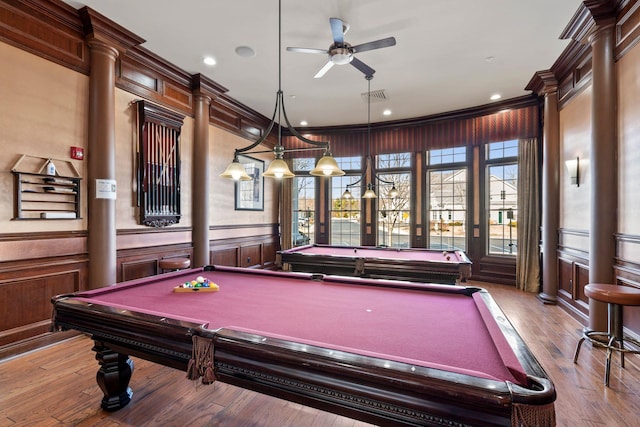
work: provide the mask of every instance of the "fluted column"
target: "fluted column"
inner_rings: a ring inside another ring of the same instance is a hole
[[[192,267],[200,267],[210,263],[209,248],[209,218],[210,212],[209,199],[210,189],[209,144],[209,110],[211,103],[211,97],[197,93],[194,97],[194,110],[195,114],[194,135],[193,161],[192,225],[193,255]]]
[[[92,40],[89,44],[91,52],[91,69],[89,99],[89,121],[87,158],[88,164],[88,250],[90,262],[88,284],[90,288],[98,288],[116,283],[116,224],[115,193],[111,193],[110,183],[116,183],[115,150],[115,63],[118,56],[118,50],[98,40]],[[101,188],[96,188],[99,183]]]
[[[589,162],[590,178],[590,225],[589,278],[590,283],[615,283],[613,267],[615,254],[615,243],[614,236],[617,225],[617,116],[616,79],[614,55],[615,37],[613,23],[597,28],[589,38],[592,49],[592,131]],[[606,305],[590,298],[589,309],[589,328],[593,330],[607,330],[607,316]]]

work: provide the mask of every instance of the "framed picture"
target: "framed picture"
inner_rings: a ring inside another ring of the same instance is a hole
[[[238,155],[238,160],[244,166],[246,173],[253,179],[246,181],[237,181],[235,184],[235,210],[264,210],[264,179],[263,175],[265,162],[245,155]]]

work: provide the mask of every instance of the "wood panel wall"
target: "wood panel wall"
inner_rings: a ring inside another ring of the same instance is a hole
[[[90,289],[87,282],[89,262],[86,247],[86,233],[71,232],[55,233],[42,233],[0,235],[0,327],[0,359],[49,343],[54,339],[50,334],[52,309],[50,300],[52,296]],[[151,244],[154,240],[171,241],[173,235],[180,241],[180,234],[189,231],[177,228],[164,232],[142,233],[138,230],[119,232],[118,236],[121,246],[117,252],[117,276],[119,282],[163,273],[158,266],[159,261],[166,258],[182,257],[191,258],[192,250],[190,243],[170,243],[159,246]],[[260,228],[268,231],[263,234],[231,238],[211,239],[210,244],[210,264],[240,267],[275,269],[276,252],[280,249],[278,233],[270,231],[279,229],[277,224],[267,224]],[[58,339],[68,336],[55,334]],[[217,228],[211,227],[213,234]]]
[[[640,4],[635,0],[621,0],[612,2],[602,1],[584,2],[560,38],[574,38],[551,69],[558,82],[558,100],[561,111],[571,107],[582,94],[587,94],[591,84],[592,59],[590,46],[585,37],[598,25],[616,24],[614,54],[616,63],[618,84],[618,139],[617,143],[618,157],[618,191],[619,199],[618,206],[612,208],[612,215],[616,215],[618,232],[612,237],[616,244],[616,253],[612,265],[615,281],[619,285],[640,288],[640,221],[637,216],[640,209],[639,191],[635,182],[638,172],[640,133],[637,127],[637,118],[640,113],[640,104],[637,100],[640,93],[640,84],[636,81],[640,67]],[[589,300],[584,294],[584,288],[589,282],[589,229],[560,228],[559,233],[558,259],[558,303],[570,313],[583,322],[587,322],[589,311]],[[628,306],[624,311],[625,332],[637,338],[640,334],[640,308]],[[583,224],[585,212],[580,208],[581,204],[570,201],[562,213],[570,225]],[[571,117],[572,132],[582,129],[585,134],[589,135],[588,123],[577,123],[582,119]],[[578,142],[572,140],[571,144],[581,144],[588,149],[589,141],[580,137]]]
[[[44,342],[50,316],[49,299],[53,294],[85,289],[87,275],[86,232],[0,234],[0,306],[9,308],[0,319],[0,358],[7,347],[15,351],[24,350],[35,342]],[[209,123],[239,136],[253,139],[264,132],[270,120],[227,96],[225,88],[198,75],[190,75],[139,46],[134,46],[119,57],[116,67],[116,84],[119,88],[193,117],[193,89],[202,87],[212,96]],[[0,41],[86,75],[90,75],[86,30],[77,10],[58,0],[0,0]],[[171,231],[173,238],[151,243],[152,232],[118,230],[118,279],[123,280],[158,273],[157,262],[164,257],[191,256],[189,230],[177,229]],[[506,130],[521,126],[517,121],[501,118],[501,122],[467,123],[469,111],[435,117],[388,123],[389,128],[404,129],[399,138],[397,132],[385,143],[386,149],[399,150],[406,146],[405,136],[414,134],[421,126],[432,131],[431,141],[438,142],[437,134],[462,139],[467,137],[469,127],[474,128],[474,139],[503,138]],[[269,231],[235,238],[215,238],[215,228],[210,243],[210,258],[213,263],[238,266],[272,268],[279,243],[277,225],[268,225]],[[589,45],[572,42],[551,69],[559,81],[560,106],[566,105],[589,84],[591,65]],[[588,279],[588,257],[568,243],[558,248],[560,287],[567,309],[579,316],[585,316],[585,300],[581,289]],[[638,48],[640,13],[635,0],[620,0],[612,2],[602,0],[602,4],[614,9],[618,29],[615,56],[618,61]],[[615,266],[618,283],[629,286],[640,286],[640,268],[636,254],[640,251],[640,231],[623,229],[615,238],[619,248]],[[624,319],[632,330],[640,331],[640,313],[629,311]],[[480,272],[499,278],[503,265],[495,264]],[[589,17],[587,13],[576,17],[576,26],[589,27]],[[565,240],[576,236],[567,230],[559,230]],[[361,142],[351,147],[362,153]],[[350,147],[345,144],[339,149],[348,152]],[[106,17],[103,22],[107,27],[112,24]],[[114,31],[123,30],[114,24]],[[522,102],[532,103],[529,97]]]
[[[84,75],[90,76],[88,38],[94,30],[111,36],[111,40],[124,40],[129,49],[120,51],[115,70],[117,88],[141,98],[193,117],[194,90],[212,97],[209,123],[241,137],[253,139],[265,131],[270,120],[225,95],[226,89],[201,75],[191,75],[140,46],[144,40],[88,8],[77,10],[59,0],[0,0],[0,41]],[[49,330],[51,311],[50,298],[54,295],[88,289],[87,231],[31,231],[23,226],[20,233],[0,235],[0,358],[36,347],[50,341]],[[165,257],[192,257],[191,228],[175,226],[160,230],[148,228],[117,230],[117,256],[116,275],[118,282],[161,273],[157,263]],[[278,224],[246,224],[240,219],[238,224],[210,227],[210,261],[215,264],[259,268],[275,268],[275,255],[279,247]],[[263,216],[267,222],[273,220],[269,213]]]
[[[456,146],[476,146],[491,142],[539,137],[540,132],[539,101],[537,97],[531,95],[482,106],[442,114],[402,121],[371,123],[371,144],[369,144],[367,129],[361,125],[326,128],[305,128],[305,136],[316,141],[330,141],[332,152],[335,156],[356,156],[408,152],[422,153],[428,150]],[[304,148],[303,143],[293,136],[285,136],[283,142],[287,147]],[[290,154],[301,157],[309,155],[304,152]]]

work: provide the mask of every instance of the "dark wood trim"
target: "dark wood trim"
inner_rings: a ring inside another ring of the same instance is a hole
[[[83,26],[78,16],[78,12],[72,7],[60,1],[38,0],[22,0],[24,1],[0,2],[0,39],[8,44],[86,75],[89,74],[88,48],[84,39]]]
[[[570,43],[551,68],[559,83],[558,95],[561,108],[586,87],[591,84],[591,46],[587,39],[597,26],[615,24],[615,43],[614,60],[618,61],[635,46],[640,42],[640,3],[629,0],[590,0],[582,3],[560,36],[561,39],[572,39]]]
[[[0,4],[0,29],[0,40],[85,74],[89,74],[88,51],[84,35],[99,36],[115,43],[124,50],[117,65],[118,72],[117,87],[193,116],[193,90],[199,88],[197,75],[193,76],[138,45],[144,40],[89,8],[77,11],[65,3],[49,0],[22,0]],[[638,4],[626,0],[591,0],[583,4],[559,37],[582,40],[597,22],[618,14],[616,60],[621,57],[640,40],[640,27],[636,24],[638,20]],[[210,123],[248,139],[255,139],[264,132],[271,120],[225,95],[226,89],[212,81],[214,96],[210,111]],[[573,40],[551,69],[559,83],[559,96],[563,105],[590,82],[590,45]],[[471,108],[411,119],[372,124],[372,128],[379,130],[419,126],[444,120],[462,120],[495,113],[506,108],[522,108],[538,102],[535,96],[527,95],[521,97]],[[308,128],[309,132],[337,133],[365,131],[367,124],[340,126],[329,128]],[[43,32],[42,26],[50,27],[51,31]],[[272,135],[268,140],[272,144],[275,139]],[[49,33],[47,40],[41,36]]]
[[[145,40],[96,11],[86,6],[78,10],[79,16],[83,26],[84,34],[88,41],[98,40],[109,46],[116,48],[120,53],[124,53],[132,47],[142,44]]]
[[[531,95],[526,95],[519,97],[488,104],[415,118],[390,121],[375,123],[371,123],[371,129],[376,131],[389,130],[396,130],[407,127],[420,126],[453,120],[465,120],[472,119],[497,113],[507,109],[518,109],[530,107],[538,104],[537,96]],[[368,124],[364,124],[347,125],[327,127],[309,127],[305,128],[305,133],[314,134],[325,134],[330,135],[334,134],[367,132]],[[289,135],[287,130],[283,128],[283,134]]]
[[[256,140],[262,136],[270,124],[270,118],[263,116],[252,109],[223,94],[212,100],[210,111],[210,123],[232,133],[251,140]],[[276,130],[272,130],[271,135],[268,136],[264,144],[274,146],[277,140]]]
[[[621,6],[616,25],[616,45],[615,58],[617,62],[621,58],[635,46],[640,42],[640,3],[634,2],[636,1],[625,0]]]
[[[257,224],[246,224],[224,225],[220,225],[210,226],[210,230],[214,231],[215,230],[231,230],[249,228],[266,228],[268,227],[273,229],[276,234],[279,227],[279,223],[264,223],[260,224],[256,223]]]
[[[24,241],[61,238],[80,237],[86,237],[87,235],[86,229],[81,231],[57,231],[16,233],[0,233],[0,243],[4,242],[19,241]]]
[[[191,75],[165,61],[158,56],[140,46],[136,46],[120,56],[116,64],[116,87],[167,107],[175,109],[184,114],[193,117],[193,96],[190,88],[191,84]]]
[[[472,278],[474,280],[484,281],[514,286],[516,282],[516,278],[515,274],[516,270],[516,257],[498,256],[492,256],[488,255],[480,258],[479,260],[473,259]]]
[[[49,345],[55,344],[64,340],[80,335],[80,333],[76,331],[61,331],[54,334],[51,333],[47,333],[0,347],[0,360],[23,354],[29,351],[41,349]]]
[[[0,317],[0,359],[64,339],[66,335],[50,336],[49,331],[51,311],[50,298],[57,294],[89,289],[88,274],[87,231],[53,232],[13,233],[0,234],[0,307],[13,307],[20,312],[20,316],[5,309]],[[116,272],[117,282],[161,273],[157,263],[162,259],[176,257],[192,258],[193,252],[189,227],[172,227],[168,229],[132,229],[118,230],[117,237],[124,240],[117,251]],[[228,230],[246,230],[243,237],[227,237],[211,240],[209,252],[212,260],[225,265],[272,269],[276,269],[276,253],[280,248],[279,224],[268,223],[214,226],[210,229],[226,235]],[[17,294],[29,296],[23,304]],[[234,255],[233,257],[216,255],[225,253]]]

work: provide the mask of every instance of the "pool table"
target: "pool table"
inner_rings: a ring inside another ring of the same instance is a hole
[[[220,381],[378,425],[465,426],[553,425],[555,420],[554,403],[556,395],[553,383],[487,291],[481,288],[223,267],[208,266],[139,279],[93,290],[53,297],[53,322],[56,330],[77,330],[92,336],[99,367],[96,381],[104,393],[101,407],[111,412],[127,405],[132,397],[129,381],[133,371],[131,355],[185,371],[187,378],[208,383]],[[176,292],[183,285],[200,277],[218,285],[218,292],[204,290]]]
[[[371,278],[378,278],[450,284],[460,282],[465,282],[471,275],[471,262],[463,251],[448,251],[413,248],[352,247],[315,244],[296,247],[278,252],[281,257],[281,262],[286,270],[286,263],[292,271],[341,275]]]

